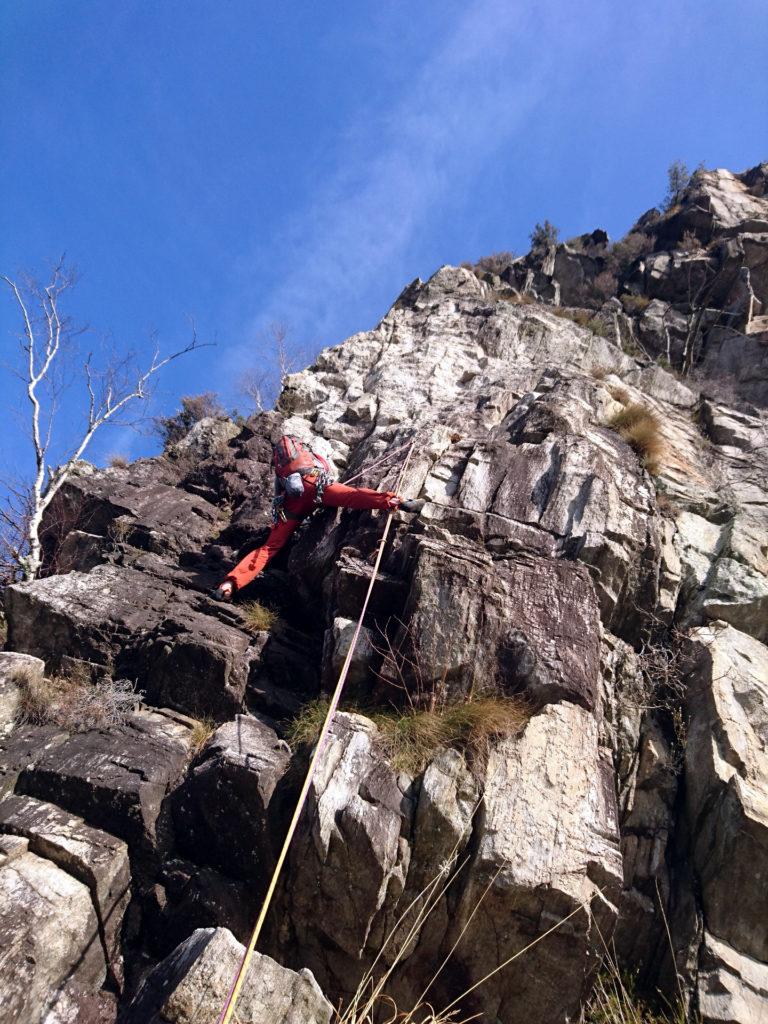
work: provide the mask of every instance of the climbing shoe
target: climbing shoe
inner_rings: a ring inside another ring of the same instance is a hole
[[[404,512],[420,514],[425,504],[425,499],[403,499],[399,505],[399,510]]]
[[[233,583],[226,581],[211,591],[211,595],[214,599],[225,602],[231,601],[233,596],[234,588]]]

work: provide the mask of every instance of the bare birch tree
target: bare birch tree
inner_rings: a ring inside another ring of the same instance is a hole
[[[2,274],[0,278],[10,290],[21,320],[19,339],[22,358],[21,370],[17,373],[23,384],[27,402],[25,418],[29,428],[34,458],[31,482],[19,491],[6,489],[13,499],[0,517],[3,532],[5,557],[16,561],[19,573],[26,581],[36,578],[42,566],[41,528],[46,511],[84,454],[97,431],[106,424],[117,421],[129,405],[149,397],[152,378],[172,361],[201,347],[194,331],[190,344],[162,358],[157,347],[144,369],[137,365],[132,354],[111,361],[102,369],[97,368],[91,351],[80,360],[74,340],[77,333],[59,309],[61,297],[74,283],[74,277],[61,260],[54,268],[48,284],[42,286],[30,281],[20,284]],[[73,369],[81,371],[84,389],[84,422],[58,465],[49,464],[62,374]]]
[[[262,359],[259,368],[246,371],[241,377],[239,383],[239,390],[252,404],[257,412],[264,412],[272,407],[285,383],[287,376],[295,371],[301,356],[293,350],[288,327],[284,322],[277,321],[269,324],[257,340],[262,353]]]

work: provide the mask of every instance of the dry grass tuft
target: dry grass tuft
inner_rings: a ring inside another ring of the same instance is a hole
[[[125,457],[119,454],[113,454],[109,460],[109,467],[123,469],[128,468],[129,464],[129,460]]]
[[[594,316],[590,311],[582,309],[571,309],[560,307],[552,307],[551,310],[555,315],[562,319],[567,319],[581,327],[587,328],[595,334],[601,337],[607,336],[607,327],[599,317]]]
[[[640,403],[630,402],[611,418],[607,425],[614,430],[629,444],[639,457],[642,466],[652,475],[657,475],[660,471],[666,451],[666,447],[659,418],[649,409]]]
[[[242,605],[241,609],[244,615],[245,620],[244,624],[246,629],[253,633],[269,631],[274,627],[278,619],[277,615],[272,609],[268,608],[257,601],[253,601]]]
[[[678,1000],[673,1006],[666,1010],[653,1009],[648,1003],[636,994],[634,977],[620,973],[612,956],[608,956],[601,971],[598,975],[590,998],[583,1010],[581,1024],[687,1024],[689,1018],[682,1000]],[[695,1024],[699,1017],[691,1018],[690,1024]]]
[[[381,732],[383,745],[388,759],[397,770],[417,774],[424,770],[439,749],[446,747],[457,749],[476,758],[484,757],[492,740],[519,733],[530,718],[530,708],[521,698],[488,696],[446,705],[441,709],[430,710],[410,709],[402,714],[395,712],[379,712],[371,715]]]
[[[636,975],[622,971],[619,966],[614,949],[608,947],[598,925],[597,929],[604,951],[603,961],[590,996],[580,1015],[580,1024],[701,1024],[700,1015],[694,1011],[688,1011],[680,976],[676,971],[677,994],[675,998],[669,998],[656,991],[653,1005],[638,996],[636,989]],[[656,886],[658,906],[665,928],[670,950],[674,958],[674,952],[669,925],[657,881]]]
[[[190,756],[194,757],[203,749],[212,736],[217,727],[215,721],[209,717],[205,716],[203,718],[196,720],[191,732],[190,739]]]
[[[641,295],[624,294],[620,298],[625,312],[629,315],[640,315],[647,308],[651,301],[647,296]]]
[[[57,725],[71,732],[77,732],[93,729],[111,728],[122,724],[141,698],[130,681],[106,679],[93,684],[83,672],[42,678],[26,667],[20,667],[13,677],[19,688],[19,702],[16,713],[17,724],[46,725]]]
[[[523,698],[515,697],[485,696],[466,701],[451,703],[437,709],[378,710],[347,708],[371,719],[379,729],[381,744],[388,759],[395,769],[414,775],[421,773],[441,748],[455,748],[475,758],[484,757],[492,740],[519,733],[530,718],[531,708]],[[312,743],[316,740],[328,709],[328,702],[321,699],[306,705],[287,730],[287,740],[292,745]]]
[[[597,364],[590,367],[588,371],[590,376],[597,381],[603,381],[607,376],[613,372],[611,367],[601,364]]]
[[[505,294],[495,294],[496,301],[502,301],[512,305],[528,305],[536,303],[536,299],[529,293],[514,290]]]
[[[353,1009],[335,1013],[334,1024],[376,1024],[382,1020],[390,1024],[450,1024],[470,1024],[474,1021],[479,1021],[478,1016],[465,1017],[457,1011],[440,1012],[427,1003],[420,1004],[407,1012],[400,1011],[394,1000],[384,994],[378,994],[361,1010]],[[379,1016],[383,1011],[391,1015],[386,1017]]]
[[[611,385],[608,389],[614,400],[624,405],[628,404],[630,400],[630,393],[625,387],[618,385]]]

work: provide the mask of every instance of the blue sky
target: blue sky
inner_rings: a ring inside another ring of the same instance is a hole
[[[665,169],[673,159],[740,170],[768,158],[768,7],[763,0],[652,0],[622,5],[613,0],[445,0],[269,4],[250,0],[28,0],[0,5],[1,272],[38,271],[63,251],[81,275],[67,308],[76,321],[90,325],[80,347],[109,343],[146,357],[154,334],[167,351],[186,341],[190,315],[200,335],[218,345],[174,363],[159,385],[150,412],[172,412],[179,395],[214,388],[229,405],[240,403],[238,377],[264,360],[259,334],[268,321],[286,320],[298,345],[312,352],[374,325],[411,278],[502,248],[525,252],[532,224],[547,217],[567,236],[602,226],[617,238],[665,192]],[[1,386],[7,412],[17,406],[17,383],[5,368],[14,361],[16,316],[7,294],[0,296]],[[90,452],[97,462],[116,451],[137,457],[156,448],[148,436],[118,427],[103,434]],[[7,414],[1,463],[22,470],[28,457],[24,436]],[[62,418],[62,439],[73,426],[77,403],[72,399]]]

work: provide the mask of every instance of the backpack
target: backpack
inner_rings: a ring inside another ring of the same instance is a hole
[[[314,473],[328,474],[330,467],[326,460],[312,451],[309,447],[293,435],[283,435],[273,447],[273,460],[276,475],[283,479],[295,473],[305,476]]]

